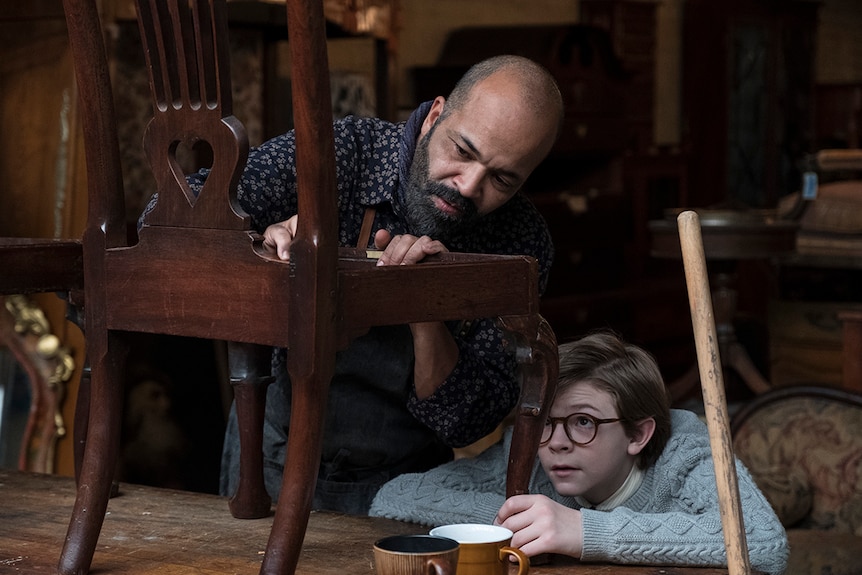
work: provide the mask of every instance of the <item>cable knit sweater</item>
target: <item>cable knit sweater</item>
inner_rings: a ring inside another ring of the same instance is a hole
[[[534,467],[530,490],[573,508],[581,509],[583,521],[583,561],[663,565],[727,566],[726,556],[708,432],[705,424],[689,411],[672,410],[672,436],[658,461],[646,471],[640,488],[619,507],[607,512],[582,508],[574,498],[558,495],[538,461]],[[473,459],[459,459],[423,473],[402,475],[385,484],[376,495],[369,514],[431,526],[465,522],[491,523],[505,499],[506,468],[512,431],[510,427],[501,441]],[[737,461],[738,480],[751,568],[772,575],[781,575],[786,568],[789,550],[785,529],[741,462]]]

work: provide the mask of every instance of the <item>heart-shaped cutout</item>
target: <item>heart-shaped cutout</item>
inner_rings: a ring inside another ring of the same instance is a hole
[[[168,156],[172,171],[190,205],[195,205],[196,196],[186,183],[186,177],[202,169],[211,168],[213,161],[213,149],[207,141],[198,139],[190,143],[185,141],[175,141],[170,148]]]

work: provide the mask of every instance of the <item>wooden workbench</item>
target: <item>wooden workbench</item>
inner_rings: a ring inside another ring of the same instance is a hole
[[[257,575],[272,523],[272,517],[256,520],[236,520],[229,514],[226,498],[204,494],[121,484],[119,497],[111,498],[90,575]],[[60,476],[0,470],[0,575],[39,575],[55,573],[75,496],[74,480]],[[384,519],[348,516],[324,512],[312,512],[296,575],[370,575],[374,573],[372,544],[379,538],[394,534],[428,532],[424,527]],[[551,562],[531,569],[533,575],[725,575],[727,570],[715,569],[649,567],[624,567],[616,565],[588,565],[556,558]]]

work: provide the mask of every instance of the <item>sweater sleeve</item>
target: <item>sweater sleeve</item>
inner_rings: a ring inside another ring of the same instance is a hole
[[[639,509],[630,508],[628,503],[609,512],[582,510],[584,537],[582,560],[638,564],[688,565],[726,567],[727,561],[713,467],[710,458],[703,458],[683,476],[661,478],[648,502]],[[779,520],[743,465],[737,461],[738,482],[750,562],[753,569],[772,575],[779,575],[785,571],[789,552],[786,533]],[[670,488],[669,505],[662,504],[661,491]]]
[[[509,441],[501,441],[487,449],[476,457],[454,460],[423,473],[403,474],[389,481],[379,490],[372,503],[369,515],[433,526],[455,523],[492,523],[497,512],[505,500],[506,465]]]

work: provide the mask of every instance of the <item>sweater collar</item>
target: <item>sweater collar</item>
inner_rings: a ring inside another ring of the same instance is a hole
[[[591,503],[581,496],[576,496],[575,499],[581,507],[603,511],[608,511],[620,506],[636,492],[640,487],[644,479],[644,472],[637,465],[633,465],[632,469],[623,484],[609,497],[605,500],[597,504]]]

